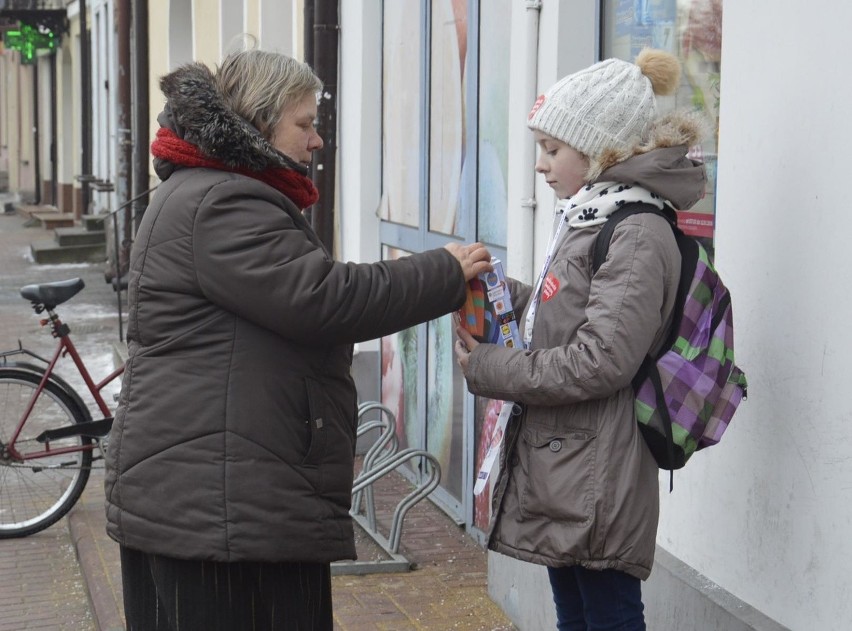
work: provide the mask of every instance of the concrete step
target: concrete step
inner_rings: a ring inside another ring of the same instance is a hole
[[[75,225],[75,219],[73,213],[63,213],[56,210],[44,210],[40,211],[35,211],[30,213],[31,218],[40,222],[44,229],[49,230],[61,227],[71,227]]]
[[[93,263],[100,263],[106,261],[106,244],[70,245],[60,245],[54,240],[34,241],[31,245],[31,252],[34,262],[41,264],[78,263],[88,262]]]
[[[88,230],[99,231],[103,231],[105,228],[106,219],[108,215],[106,212],[101,214],[88,214],[82,216],[81,221],[84,228]]]
[[[5,214],[11,214],[16,213],[16,206],[19,202],[18,194],[3,191],[0,188],[0,209]]]
[[[37,212],[59,212],[55,206],[33,204],[19,200],[15,205],[15,209],[18,214],[26,219],[31,219],[33,214]]]
[[[61,246],[92,245],[101,244],[105,243],[105,232],[102,230],[91,230],[84,227],[78,227],[59,227],[54,230],[55,238],[56,242]]]

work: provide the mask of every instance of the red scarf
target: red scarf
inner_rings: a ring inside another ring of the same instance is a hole
[[[281,192],[297,205],[302,210],[314,204],[319,198],[319,194],[312,181],[307,177],[291,169],[283,167],[269,167],[261,171],[254,171],[244,168],[227,166],[222,162],[204,155],[198,147],[180,138],[170,129],[161,127],[157,132],[155,141],[150,145],[153,156],[181,166],[192,167],[206,167],[241,174],[261,181],[273,187]]]

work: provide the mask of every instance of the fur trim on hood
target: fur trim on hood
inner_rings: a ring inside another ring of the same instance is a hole
[[[189,63],[160,78],[160,88],[168,100],[163,112],[157,119],[161,126],[170,128],[181,138],[198,147],[203,154],[220,161],[229,167],[260,171],[270,167],[287,167],[305,176],[307,169],[276,149],[247,121],[226,106],[210,69],[202,63]]]
[[[591,163],[587,177],[587,182],[613,181],[631,185],[638,185],[661,196],[679,210],[689,209],[706,194],[706,170],[703,163],[691,160],[687,155],[689,148],[701,141],[707,130],[706,122],[697,114],[674,113],[660,119],[654,124],[646,141],[635,146],[631,152],[607,151]]]
[[[691,146],[701,141],[708,133],[707,125],[699,113],[693,112],[673,112],[655,121],[649,130],[647,139],[643,140],[626,150],[609,149],[604,151],[598,158],[591,161],[585,181],[592,182],[599,180],[602,173],[608,169],[634,156],[644,154],[659,148],[675,147],[681,145]]]

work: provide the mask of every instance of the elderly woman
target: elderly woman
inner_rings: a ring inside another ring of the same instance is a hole
[[[356,393],[350,372],[353,343],[389,334],[456,310],[464,301],[466,280],[490,267],[490,256],[482,245],[452,245],[393,261],[365,264],[335,262],[300,212],[318,199],[306,171],[313,153],[324,143],[314,128],[320,82],[308,66],[283,55],[254,50],[231,54],[214,73],[202,64],[185,65],[160,80],[167,102],[158,120],[161,127],[152,146],[156,172],[163,181],[144,215],[132,250],[129,281],[128,361],[107,457],[106,506],[109,535],[120,544],[127,627],[132,630],[298,629],[316,631],[332,628],[330,561],[355,557],[353,527],[349,514],[356,426]]]

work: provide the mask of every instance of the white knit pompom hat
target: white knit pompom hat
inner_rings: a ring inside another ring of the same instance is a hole
[[[678,87],[681,72],[680,63],[673,55],[660,50],[646,49],[632,63],[617,59],[608,59],[561,79],[537,99],[528,117],[528,128],[538,130],[565,143],[593,160],[606,150],[628,151],[644,137],[656,115],[656,94],[670,94]]]

